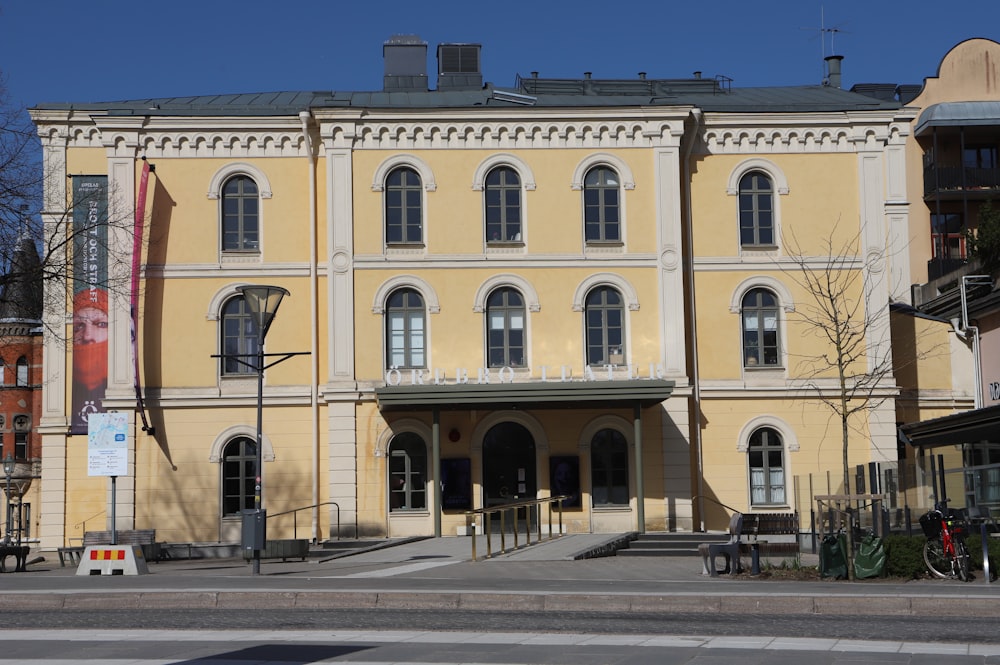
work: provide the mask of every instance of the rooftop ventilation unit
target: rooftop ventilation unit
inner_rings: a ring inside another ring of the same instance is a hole
[[[427,43],[423,41],[416,35],[395,35],[383,44],[384,70],[383,90],[387,92],[402,91],[428,91],[427,58]]]
[[[459,90],[482,89],[483,83],[480,62],[481,44],[440,44],[437,49],[438,69],[438,79],[437,86],[438,90]]]

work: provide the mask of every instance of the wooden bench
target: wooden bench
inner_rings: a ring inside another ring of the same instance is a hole
[[[751,544],[759,541],[759,550],[762,555],[798,554],[799,550],[799,520],[797,512],[789,513],[773,513],[744,513],[741,535],[746,537]],[[768,539],[769,535],[786,537],[778,542]]]
[[[159,562],[162,558],[162,544],[155,541],[155,529],[146,529],[142,530],[118,530],[115,534],[116,545],[137,545],[142,547],[144,559]],[[65,562],[67,558],[73,563],[79,563],[82,554],[86,547],[98,545],[112,545],[112,531],[88,531],[83,534],[82,546],[61,547],[57,549],[61,566],[65,566]]]

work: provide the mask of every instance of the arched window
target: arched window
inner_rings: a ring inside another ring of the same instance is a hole
[[[426,368],[426,321],[424,301],[418,292],[413,289],[405,288],[392,292],[387,301],[385,312],[386,359],[389,367],[396,368]]]
[[[587,242],[617,242],[621,240],[620,205],[620,179],[615,171],[605,166],[599,166],[588,170],[584,180],[584,214],[585,238]]]
[[[739,184],[739,196],[740,241],[742,246],[761,246],[770,247],[775,245],[774,202],[774,188],[770,176],[760,171],[751,171],[741,177]]]
[[[220,319],[221,347],[223,356],[221,364],[223,376],[256,374],[256,369],[257,337],[250,313],[242,296],[229,299],[224,305]]]
[[[248,437],[239,437],[227,443],[222,453],[222,507],[223,515],[237,515],[242,510],[255,508],[256,452],[256,442]]]
[[[523,367],[525,363],[525,311],[523,297],[513,288],[501,288],[493,291],[487,299],[486,307],[487,337],[487,357],[488,367]]]
[[[748,447],[748,458],[752,506],[785,504],[785,482],[783,458],[783,444],[780,434],[774,429],[765,427],[756,430],[751,434]]]
[[[491,169],[485,180],[484,202],[485,208],[487,242],[516,242],[521,240],[521,181],[516,171],[508,166]]]
[[[587,295],[585,302],[586,340],[586,353],[588,365],[603,365],[608,364],[619,365],[624,363],[624,310],[622,297],[614,288],[601,286],[590,291]]]
[[[420,436],[410,431],[395,436],[390,443],[388,457],[388,469],[389,503],[390,511],[423,510],[427,508],[427,461],[426,444]]]
[[[229,252],[259,252],[259,210],[260,200],[258,186],[249,176],[237,175],[226,180],[222,188],[222,250]]]
[[[20,356],[16,362],[16,387],[29,387],[29,366],[27,358],[24,356]]]
[[[422,208],[422,183],[417,171],[409,167],[394,168],[387,176],[384,191],[386,235],[386,242],[394,244],[405,243],[421,243],[423,239]]]
[[[615,429],[602,429],[591,440],[591,463],[592,497],[594,506],[611,505],[625,505],[629,504],[628,453],[626,438]]]
[[[742,300],[741,312],[744,367],[779,367],[781,354],[778,332],[779,305],[776,296],[769,290],[758,288],[749,291]]]

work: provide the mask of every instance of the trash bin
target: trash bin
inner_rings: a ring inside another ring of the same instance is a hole
[[[848,577],[846,559],[846,534],[840,533],[836,535],[827,535],[822,539],[819,560],[821,577],[832,577],[836,579],[844,579]]]
[[[245,557],[252,558],[254,550],[260,551],[264,549],[266,540],[265,527],[266,529],[266,511],[262,509],[241,509],[242,523],[242,531],[241,546],[244,552]]]
[[[870,533],[863,538],[854,560],[855,579],[862,579],[882,576],[887,558],[886,548],[882,539]]]

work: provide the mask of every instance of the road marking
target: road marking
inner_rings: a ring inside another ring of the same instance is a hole
[[[387,577],[420,571],[461,562],[461,560],[455,559],[449,559],[442,561],[431,561],[414,563],[382,569],[339,576],[331,576],[335,578],[366,578]]]

